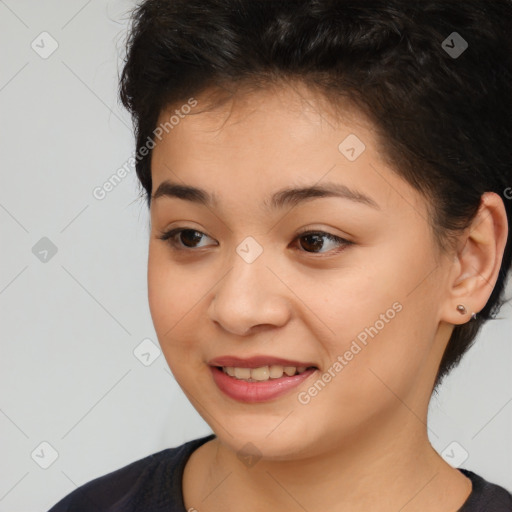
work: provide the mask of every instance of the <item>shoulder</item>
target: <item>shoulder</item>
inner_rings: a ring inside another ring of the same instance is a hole
[[[479,475],[467,469],[458,468],[461,472],[471,480],[473,488],[471,493],[462,507],[458,512],[512,512],[512,494],[504,488],[496,484],[489,482]]]
[[[116,470],[94,479],[82,485],[63,498],[47,512],[128,512],[148,509],[156,512],[173,509],[168,508],[182,501],[182,493],[181,489],[183,470],[186,463],[192,452],[202,444],[214,438],[214,434],[205,437],[193,440],[173,448],[168,448],[140,459]]]

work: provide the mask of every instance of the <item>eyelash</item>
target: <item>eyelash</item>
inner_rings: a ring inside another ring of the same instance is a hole
[[[345,247],[355,243],[345,239],[323,231],[317,230],[305,230],[298,233],[294,240],[295,241],[306,236],[313,235],[319,235],[331,241],[340,243],[342,249],[328,251],[325,253],[317,252],[319,253],[304,251],[298,251],[308,254],[316,254],[320,256],[334,252],[336,254],[347,248]],[[166,241],[173,251],[193,251],[198,249],[196,248],[178,246],[176,239],[178,235],[185,231],[191,231],[202,235],[209,236],[198,230],[191,228],[181,227],[183,228],[177,228],[161,233],[157,238],[161,240]]]

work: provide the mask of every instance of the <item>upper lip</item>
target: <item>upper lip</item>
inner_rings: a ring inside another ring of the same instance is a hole
[[[261,356],[255,356],[248,358],[242,358],[234,356],[223,356],[215,358],[209,361],[209,366],[249,368],[256,368],[273,365],[295,367],[316,367],[315,363],[292,360],[271,356],[259,355]]]

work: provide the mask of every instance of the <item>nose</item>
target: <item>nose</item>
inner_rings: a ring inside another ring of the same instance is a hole
[[[208,309],[210,319],[218,324],[224,329],[235,335],[246,336],[254,331],[266,328],[281,327],[289,321],[291,315],[289,298],[290,290],[285,284],[286,280],[279,276],[279,272],[267,266],[263,254],[251,263],[248,263],[236,253],[230,261],[233,265],[216,286],[214,290],[214,295]]]

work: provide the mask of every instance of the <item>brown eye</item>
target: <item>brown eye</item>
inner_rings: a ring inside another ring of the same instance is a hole
[[[323,231],[307,231],[300,234],[294,241],[298,241],[301,248],[300,252],[315,254],[322,254],[332,252],[339,252],[349,245],[354,243],[347,240]],[[170,245],[172,249],[178,251],[182,250],[184,251],[198,249],[206,246],[206,244],[198,245],[204,237],[209,238],[205,233],[191,228],[175,228],[161,234],[158,238],[165,241]],[[336,247],[342,247],[337,250]]]
[[[201,241],[202,237],[207,237],[207,235],[198,230],[187,228],[176,228],[161,234],[158,238],[162,240],[167,241],[172,248],[178,250],[182,250],[193,249],[197,247],[203,247],[195,245]]]
[[[299,241],[299,245],[305,249],[303,252],[308,252],[322,254],[326,252],[329,252],[334,249],[329,248],[329,245],[333,246],[342,246],[342,248],[352,243],[352,242],[326,232],[318,231],[308,231],[303,233],[302,233],[295,239]],[[328,246],[328,250],[321,252],[324,246]],[[324,242],[327,238],[328,243]],[[301,239],[305,242],[300,242]]]

